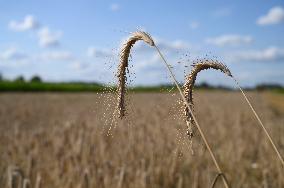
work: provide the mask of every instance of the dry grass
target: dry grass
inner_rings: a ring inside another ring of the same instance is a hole
[[[111,118],[108,112],[115,107],[115,103],[110,103],[109,98],[115,98],[115,95],[75,94],[0,94],[0,187],[8,188],[8,166],[15,166],[23,172],[24,178],[29,180],[33,188],[37,183],[44,187],[76,188],[81,187],[100,187],[116,188],[120,186],[124,188],[141,187],[153,188],[188,187],[210,187],[217,173],[209,155],[203,144],[196,145],[194,156],[189,152],[181,108],[176,102],[180,98],[176,94],[130,94],[131,100],[128,106],[131,111],[125,120],[119,123],[113,133],[114,137],[106,137],[108,126],[107,120]],[[195,94],[195,101],[198,105],[195,112],[223,168],[232,187],[257,188],[265,186],[279,188],[284,187],[284,173],[262,132],[242,97],[239,93],[231,92],[197,92]],[[263,120],[280,148],[280,152],[284,153],[284,145],[283,128],[284,118],[283,113],[272,106],[265,93],[248,93]],[[284,96],[276,96],[280,101],[284,100]],[[220,181],[215,187],[221,187]]]

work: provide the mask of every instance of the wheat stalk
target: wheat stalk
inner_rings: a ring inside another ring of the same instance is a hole
[[[37,188],[41,188],[42,183],[42,179],[40,173],[37,173],[36,178],[35,186],[33,187]]]
[[[214,179],[213,184],[212,182],[211,188],[214,188],[216,184],[219,177],[223,177],[223,180],[224,178],[226,182],[227,180],[224,174],[220,173],[219,174],[218,173]]]
[[[90,177],[89,179],[90,174],[88,169],[85,169],[84,174],[83,181],[84,179],[83,184],[83,186],[81,187],[85,188],[89,188],[90,186],[90,180],[89,182]]]
[[[284,167],[284,161],[279,151],[279,150],[274,142],[272,138],[268,132],[266,128],[258,115],[250,102],[240,85],[237,80],[233,77],[233,78],[235,82],[242,94],[248,104],[254,115],[258,121],[259,122],[259,126],[262,128],[265,133],[265,134],[270,142],[273,148],[273,149],[277,155],[283,167]]]
[[[219,70],[225,74],[230,77],[232,77],[232,76],[231,72],[227,66],[223,64],[216,60],[202,59],[195,62],[194,62],[192,66],[193,68],[190,74],[186,76],[186,80],[183,87],[184,89],[184,94],[186,101],[190,104],[192,109],[194,108],[193,97],[193,90],[197,75],[200,71],[208,69],[212,69]],[[192,115],[189,111],[189,109],[185,104],[184,107],[184,112],[186,120],[187,128],[187,134],[190,138],[191,139],[194,135],[194,121]]]
[[[16,166],[10,166],[8,169],[8,174],[9,180],[8,178],[9,182],[8,181],[9,188],[11,188],[22,187],[24,176],[24,174],[22,170]]]
[[[125,114],[125,105],[124,101],[125,91],[126,74],[125,70],[128,65],[128,59],[130,52],[130,50],[134,43],[138,40],[142,40],[149,44],[150,46],[154,46],[166,67],[170,74],[171,78],[172,78],[174,83],[178,89],[181,97],[184,103],[188,108],[196,125],[205,144],[219,173],[223,173],[212,151],[211,147],[210,147],[206,138],[195,116],[192,111],[192,110],[183,93],[171,69],[170,65],[169,65],[157,46],[155,44],[152,38],[149,34],[144,32],[139,31],[134,33],[133,33],[123,46],[123,47],[120,53],[120,63],[118,71],[118,76],[119,80],[118,85],[118,95],[119,93],[118,100],[119,115],[122,119]],[[226,188],[229,188],[229,186],[227,182],[226,182],[224,178],[222,178],[224,184]]]
[[[23,188],[30,188],[31,186],[30,180],[25,178],[23,181]]]
[[[144,41],[145,42],[151,46],[155,45],[153,40],[151,36],[147,33],[142,31],[136,31],[131,34],[131,35],[123,45],[120,51],[119,58],[120,56],[120,61],[117,74],[118,80],[118,89],[117,87],[118,95],[118,107],[119,117],[122,118],[125,114],[126,109],[124,99],[125,101],[126,85],[125,87],[127,78],[126,74],[126,70],[128,67],[128,57],[129,59],[131,49],[136,42],[140,40]]]

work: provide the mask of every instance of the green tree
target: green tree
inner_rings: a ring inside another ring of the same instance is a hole
[[[39,83],[42,82],[41,78],[38,76],[36,75],[32,77],[30,81],[31,82],[35,82]]]
[[[24,77],[20,75],[21,76],[18,76],[15,80],[15,82],[25,82],[25,81]]]

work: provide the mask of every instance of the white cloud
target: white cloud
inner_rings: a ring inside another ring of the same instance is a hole
[[[111,50],[103,48],[98,48],[91,46],[87,49],[87,56],[92,57],[102,58],[107,57],[113,56],[114,54]]]
[[[154,71],[161,70],[163,67],[164,69],[163,64],[159,63],[160,59],[161,60],[159,55],[155,53],[150,53],[152,54],[147,54],[147,58],[142,59],[138,58],[140,59],[139,62],[135,64],[135,69],[138,71],[151,71],[149,72]]]
[[[27,55],[22,52],[20,52],[17,48],[13,47],[12,47],[10,48],[9,48],[3,51],[0,55],[0,59],[5,60],[22,60],[27,58]]]
[[[221,17],[219,18],[223,17],[226,17],[232,14],[232,9],[228,7],[222,7],[224,8],[215,9],[217,10],[213,11],[212,15],[215,17]]]
[[[268,47],[268,48],[260,50],[254,50],[237,52],[230,54],[227,58],[234,62],[246,61],[265,62],[269,62],[284,61],[284,49],[282,48],[272,47]]]
[[[80,62],[81,61],[76,61],[74,62],[71,64],[70,63],[70,68],[77,71],[81,71],[84,70],[90,66],[86,63]]]
[[[35,29],[39,26],[39,24],[36,20],[32,15],[28,15],[21,21],[13,21],[15,20],[10,21],[9,26],[10,29],[14,31],[24,31],[28,30]]]
[[[45,27],[41,29],[40,30],[38,33],[39,45],[42,47],[49,47],[58,46],[60,43],[59,39],[61,38],[62,34],[62,32],[51,32],[49,28],[47,27]]]
[[[49,52],[45,52],[39,55],[38,58],[39,60],[44,61],[69,61],[74,59],[73,55],[71,55],[73,54],[67,51],[51,51]]]
[[[192,29],[196,29],[200,26],[199,22],[195,21],[191,21],[193,22],[190,22],[189,27]]]
[[[188,43],[182,40],[178,40],[168,41],[166,40],[154,38],[156,39],[154,40],[156,44],[159,48],[161,50],[167,53],[175,53],[177,52],[189,50],[191,47]],[[155,50],[142,42],[138,42],[138,43],[134,45],[135,54],[137,54],[149,52],[153,52]]]
[[[120,9],[120,5],[116,3],[114,3],[110,5],[110,10],[113,11],[118,11]]]
[[[15,47],[11,47],[4,50],[0,51],[0,67],[4,69],[14,70],[15,69],[20,69],[25,67],[29,65],[29,62],[30,56],[29,56],[25,53],[21,51]]]
[[[63,34],[63,33],[59,31],[55,32],[51,32],[49,28],[47,27],[40,27],[40,25],[33,16],[29,15],[27,15],[23,20],[19,22],[17,21],[11,21],[9,24],[9,28],[14,31],[24,31],[28,30],[35,29],[37,30],[37,34],[38,42],[41,47],[51,47],[58,46],[60,43],[60,41],[59,41]]]
[[[41,53],[33,54],[28,54],[21,51],[14,47],[12,47],[2,51],[2,53],[0,53],[0,58],[1,62],[0,63],[4,64],[8,66],[12,66],[23,65],[23,64],[27,65],[36,64],[38,65],[44,62],[59,62],[57,61],[68,63],[68,62],[72,62],[76,60],[75,56],[71,53],[67,51],[46,51]]]
[[[181,50],[186,50],[190,48],[190,45],[186,42],[182,40],[167,41],[163,40],[157,40],[156,44],[158,45],[161,50],[164,50],[168,52],[175,52]]]
[[[282,7],[278,6],[271,8],[266,15],[262,16],[259,19],[258,17],[257,24],[260,25],[268,25],[277,24],[283,22],[284,22],[284,9]]]
[[[210,38],[206,39],[206,42],[210,44],[212,44],[218,46],[236,46],[244,44],[248,44],[252,43],[253,40],[251,36],[234,35],[230,34],[232,35],[223,35],[218,37],[212,38]]]

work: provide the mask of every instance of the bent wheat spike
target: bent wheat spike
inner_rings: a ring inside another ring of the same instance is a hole
[[[225,74],[230,77],[232,77],[232,75],[230,71],[227,66],[217,61],[217,60],[202,59],[195,62],[192,66],[194,67],[193,68],[191,72],[186,78],[186,80],[184,86],[184,94],[186,101],[190,104],[192,109],[193,109],[194,105],[193,104],[193,90],[197,75],[200,71],[208,69],[212,69],[219,70]],[[192,138],[194,134],[194,121],[192,117],[192,115],[189,111],[188,107],[184,104],[184,112],[186,120],[188,131],[187,133],[190,138]]]
[[[138,31],[133,33],[123,45],[120,52],[120,62],[117,74],[118,80],[118,107],[119,117],[122,118],[125,114],[126,109],[124,101],[126,89],[125,85],[127,77],[126,74],[126,70],[128,67],[128,58],[130,54],[130,51],[133,45],[139,40],[141,40],[145,42],[151,46],[155,45],[153,40],[151,36],[147,33],[142,31]]]

